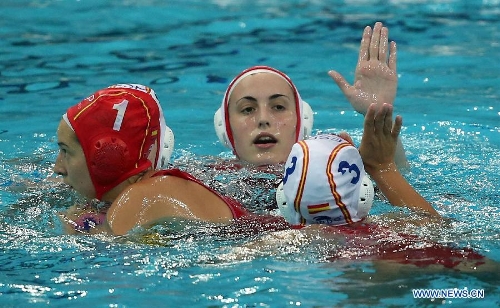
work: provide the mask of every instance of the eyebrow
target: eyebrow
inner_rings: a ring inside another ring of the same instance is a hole
[[[59,147],[64,146],[69,147],[66,143],[62,142],[58,142],[57,144]]]
[[[275,99],[281,97],[287,97],[287,98],[289,97],[283,94],[275,94],[273,95],[272,95],[268,98],[273,99]]]
[[[258,100],[254,97],[250,96],[245,96],[234,102],[237,103],[242,100],[245,100],[256,101]],[[277,93],[279,94],[274,94],[269,97],[270,100],[276,99],[280,97],[287,97],[287,98],[289,97],[283,94],[281,94]]]

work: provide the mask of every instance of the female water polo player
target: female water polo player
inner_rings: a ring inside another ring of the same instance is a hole
[[[232,196],[243,202],[248,209],[257,212],[273,210],[277,209],[274,198],[270,198],[266,191],[275,190],[281,170],[281,165],[285,160],[294,142],[305,139],[311,135],[313,124],[313,113],[310,106],[302,98],[292,80],[284,73],[274,68],[266,66],[254,66],[243,71],[231,81],[225,92],[221,105],[214,115],[215,130],[220,142],[234,153],[238,160],[220,160],[208,166],[214,175],[208,181],[221,193]],[[395,42],[388,42],[388,29],[379,22],[372,28],[368,26],[364,30],[360,46],[354,82],[351,86],[339,72],[329,71],[330,75],[335,81],[355,110],[365,115],[371,100],[380,105],[384,102],[392,104],[396,95],[397,83],[396,66],[397,56]],[[401,140],[398,139],[395,161],[400,170],[408,165]],[[226,189],[227,185],[222,185],[215,180],[220,178],[229,179],[236,178],[234,185],[251,184],[256,188],[250,191],[242,186],[238,189]],[[197,175],[197,170],[191,170],[192,163],[188,163],[186,168]],[[260,174],[251,178],[245,176],[246,172]],[[201,176],[207,176],[205,171]]]
[[[230,149],[242,161],[257,165],[284,163],[294,143],[310,136],[313,124],[313,113],[310,106],[302,99],[295,85],[287,75],[277,69],[266,66],[255,66],[244,70],[233,79],[226,90],[220,107],[214,115],[214,124],[217,136],[222,144]],[[362,37],[353,85],[349,84],[342,75],[334,71],[328,72],[347,98],[355,110],[365,115],[372,99],[380,104],[393,102],[396,94],[397,86],[396,63],[396,46],[394,42],[388,43],[388,29],[378,22],[372,27],[366,27]],[[400,167],[406,166],[406,157],[401,143],[399,143],[396,161]]]
[[[437,266],[461,271],[485,273],[487,279],[492,279],[486,273],[499,271],[499,264],[478,253],[472,249],[445,245],[412,234],[397,232],[391,228],[379,225],[365,218],[373,201],[373,187],[365,172],[365,167],[369,174],[383,184],[382,189],[392,204],[398,206],[405,206],[425,214],[419,217],[440,225],[440,215],[401,175],[395,166],[394,159],[397,138],[403,121],[399,116],[392,123],[392,106],[387,104],[378,107],[373,103],[367,110],[364,127],[364,132],[359,152],[350,141],[335,135],[318,135],[306,140],[294,144],[285,164],[282,184],[277,192],[276,197],[281,213],[296,231],[287,231],[275,232],[247,245],[252,248],[262,245],[268,249],[275,243],[280,246],[291,241],[296,245],[306,244],[310,250],[312,244],[316,243],[321,246],[322,257],[329,261],[350,260],[370,260],[375,261],[378,276],[406,269],[414,270],[414,266],[434,270]],[[406,226],[410,223],[407,219],[403,219]]]
[[[382,191],[392,205],[410,208],[440,218],[439,213],[408,183],[395,166],[394,159],[397,140],[402,124],[402,119],[399,115],[393,123],[392,119],[393,107],[387,103],[379,107],[373,104],[368,107],[364,124],[364,132],[359,151],[354,146],[347,134],[347,139],[334,135],[319,135],[295,144],[287,159],[281,188],[277,193],[278,204],[283,215],[290,224],[303,226],[313,223],[323,223],[335,225],[353,224],[360,221],[368,214],[373,198],[373,187],[364,170],[379,184]]]
[[[84,206],[75,206],[64,215],[64,219],[75,231],[86,232],[97,232],[106,231],[123,235],[135,227],[151,225],[170,218],[205,221],[223,225],[248,214],[237,201],[218,194],[189,174],[176,169],[164,170],[157,170],[161,153],[162,133],[167,126],[162,124],[163,118],[161,108],[153,90],[145,86],[133,84],[119,84],[100,90],[68,109],[60,122],[57,133],[59,152],[53,171],[63,177],[63,181],[89,200],[96,199],[101,202],[91,202]],[[277,219],[282,228],[288,226],[283,220]]]

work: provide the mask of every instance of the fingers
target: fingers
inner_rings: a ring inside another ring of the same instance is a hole
[[[389,104],[383,104],[378,111],[375,117],[375,129],[383,129],[383,133],[386,135],[390,135],[395,141],[399,136],[403,124],[402,117],[398,114],[393,122],[393,106]]]
[[[382,22],[376,22],[372,30],[368,25],[364,30],[358,58],[358,64],[362,61],[378,60],[384,63],[388,63],[390,68],[394,70],[396,69],[396,42],[389,42],[389,32],[388,28],[383,26]]]
[[[394,41],[390,43],[390,51],[388,63],[388,67],[395,72],[397,71],[397,47],[395,42]]]
[[[327,73],[330,75],[330,76],[335,82],[340,89],[345,94],[348,89],[350,86],[350,85],[343,76],[339,73],[335,71],[332,70]]]
[[[352,139],[348,133],[344,131],[343,131],[339,133],[338,136],[347,141],[353,145],[354,145],[354,143]]]
[[[382,122],[383,128],[384,135],[385,134],[391,134],[392,130],[392,118],[393,110],[392,105],[384,106],[386,105],[385,103],[382,107],[383,113],[382,111],[383,120],[383,124]]]
[[[376,22],[373,29],[373,33],[371,38],[369,50],[369,60],[378,59],[379,55],[380,36],[381,36],[382,23],[380,22]]]
[[[398,138],[401,131],[402,125],[403,124],[402,117],[398,115],[395,120],[392,129],[391,134],[394,139],[396,139]]]
[[[372,130],[376,133],[381,132],[385,135],[390,135],[394,138],[398,137],[401,131],[402,125],[402,117],[398,115],[393,122],[393,106],[389,104],[385,103],[378,108],[376,103],[372,103],[368,108],[365,118],[364,129],[367,130]]]
[[[367,26],[364,30],[362,37],[361,43],[360,44],[360,48],[358,58],[358,63],[369,60],[369,48],[372,34],[372,30],[371,27]]]
[[[386,132],[387,132],[386,124],[387,112],[387,108],[386,104],[383,104],[383,105],[379,107],[375,114],[374,121],[374,128],[376,133],[381,132],[385,133]],[[390,131],[390,127],[388,131],[389,133]]]
[[[388,39],[388,28],[386,27],[382,27],[380,33],[380,37],[378,53],[378,59],[384,63],[387,63],[388,57],[388,50],[389,46]]]
[[[365,132],[374,131],[375,127],[374,126],[374,121],[376,113],[377,104],[376,103],[372,103],[368,108],[365,116],[364,123],[364,130]]]

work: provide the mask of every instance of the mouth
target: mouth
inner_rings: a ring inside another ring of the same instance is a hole
[[[254,140],[254,144],[259,145],[272,145],[277,143],[278,141],[274,136],[267,134],[259,134]]]

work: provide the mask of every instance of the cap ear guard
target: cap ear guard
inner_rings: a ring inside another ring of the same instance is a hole
[[[165,126],[165,133],[163,142],[163,146],[161,152],[161,161],[160,168],[163,168],[167,166],[169,162],[174,149],[175,139],[173,131],[167,126]]]
[[[220,142],[226,147],[230,149],[232,149],[232,148],[229,142],[226,130],[223,119],[223,116],[221,108],[220,108],[215,112],[214,117],[214,126],[216,134]]]
[[[374,198],[374,187],[372,182],[368,176],[369,175],[365,174],[362,179],[362,182],[360,188],[360,193],[358,205],[358,214],[357,214],[359,218],[363,218],[367,216],[372,206]]]
[[[106,136],[100,138],[93,142],[91,144],[88,157],[90,158],[90,162],[89,166],[92,170],[95,182],[103,186],[111,184],[123,175],[130,167],[131,161],[131,157],[126,143],[118,137]]]
[[[300,215],[295,211],[294,207],[289,205],[286,199],[283,187],[283,182],[281,182],[276,190],[276,194],[275,196],[278,207],[281,214],[285,219],[287,222],[293,225],[297,225],[300,224]]]
[[[302,123],[304,139],[306,139],[310,136],[311,136],[313,126],[314,118],[313,111],[309,104],[305,101],[302,101],[303,106],[302,107]]]

